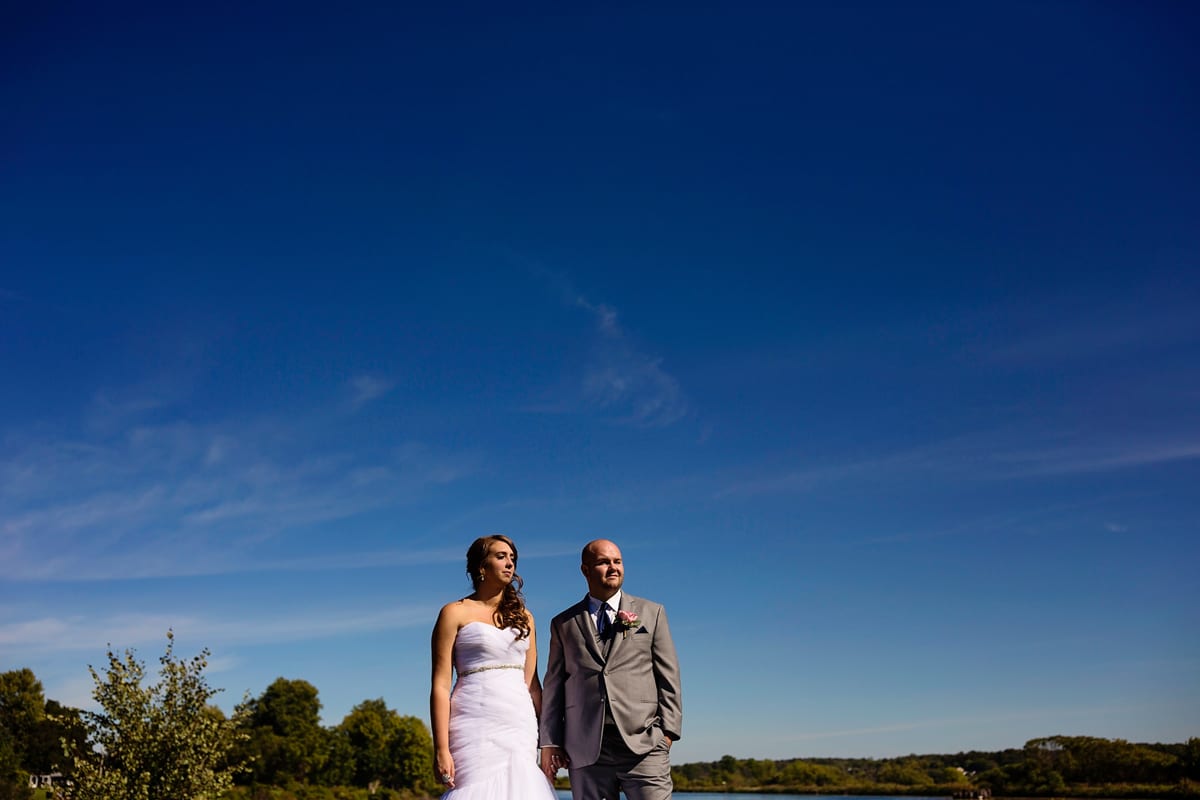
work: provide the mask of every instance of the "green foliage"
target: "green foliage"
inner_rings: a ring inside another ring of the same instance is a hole
[[[354,755],[354,785],[365,786],[375,781],[394,786],[391,746],[395,737],[399,715],[387,707],[381,698],[364,701],[353,708],[338,727],[345,735]]]
[[[188,661],[173,657],[173,633],[168,631],[166,653],[159,658],[161,680],[144,687],[145,669],[129,649],[122,658],[109,651],[107,668],[103,674],[89,666],[95,685],[93,695],[102,711],[81,713],[88,735],[87,747],[72,747],[75,787],[72,800],[204,800],[217,797],[232,784],[232,776],[239,766],[228,757],[238,738],[238,714],[230,721],[208,704],[218,691],[210,687],[202,674],[207,665],[207,649]]]
[[[65,738],[80,767],[73,800],[184,800],[222,796],[223,800],[421,800],[441,793],[433,782],[432,739],[423,720],[388,709],[382,698],[362,701],[334,728],[321,727],[318,690],[307,681],[278,678],[260,697],[244,702],[230,720],[207,702],[213,694],[201,677],[207,650],[190,662],[173,660],[170,633],[166,655],[162,659],[162,682],[143,690],[144,668],[127,652],[123,660],[110,653],[106,679],[92,669],[103,714],[85,714],[45,700],[40,714],[41,685],[28,669],[0,674],[0,800],[48,800],[27,788],[27,771],[45,772],[55,763],[54,744]],[[881,759],[820,758],[783,760],[741,759],[728,755],[717,761],[676,765],[672,771],[677,790],[919,795],[949,795],[957,791],[988,789],[996,796],[1168,798],[1200,800],[1200,737],[1176,744],[1141,744],[1090,737],[1055,736],[1032,740],[1020,749]],[[253,768],[242,772],[249,785],[229,788],[229,777],[247,759]],[[18,743],[9,726],[31,733]]]
[[[855,783],[850,775],[844,771],[832,766],[817,764],[800,760],[795,760],[787,763],[782,772],[782,782],[787,785],[798,785],[816,787],[843,786]]]
[[[56,701],[44,699],[42,685],[29,668],[0,673],[0,800],[26,800],[34,795],[28,787],[29,773],[39,774],[52,771],[64,761],[61,739],[66,738],[79,741],[84,733],[76,715],[74,723],[60,721],[59,717],[69,718],[70,714]]]
[[[1200,738],[1192,737],[1183,745],[1179,746],[1179,757],[1184,778],[1194,781],[1200,781]]]
[[[63,706],[51,698],[45,705],[45,716],[36,727],[26,749],[25,766],[33,773],[40,774],[59,772],[69,776],[72,765],[66,762],[66,750],[85,748],[88,734],[79,710]]]
[[[28,787],[28,771],[25,766],[30,742],[35,732],[44,719],[44,700],[42,686],[32,671],[27,668],[0,673],[0,800],[25,800],[33,795]]]
[[[1143,745],[1133,744],[1121,739],[1112,740],[1081,736],[1054,736],[1029,741],[1025,747],[1028,763],[1041,774],[1059,773],[1062,782],[1113,783],[1135,782],[1159,783],[1178,778],[1180,759],[1174,755]]]
[[[316,688],[306,681],[281,678],[274,681],[261,696],[246,703],[245,730],[248,736],[237,751],[250,767],[240,781],[257,789],[266,786],[282,787],[308,785],[369,787],[439,793],[439,787],[433,785],[432,738],[423,720],[388,709],[383,699],[365,700],[353,708],[338,726],[328,729],[321,727],[319,719],[321,706]]]
[[[321,705],[316,687],[304,680],[290,680],[280,677],[273,682],[260,697],[245,704],[245,723],[248,739],[238,753],[249,761],[249,781],[282,785],[290,781],[309,782],[325,772],[333,743],[329,734],[320,724]]]
[[[38,724],[44,717],[45,700],[41,683],[29,668],[0,672],[0,724],[14,739],[18,753],[23,752],[23,744],[29,740]]]
[[[336,728],[325,731],[325,745],[326,757],[324,765],[315,778],[315,783],[324,786],[352,786],[355,782],[355,751],[348,738],[342,730]]]
[[[430,730],[420,718],[413,716],[400,716],[397,735],[392,744],[392,754],[396,767],[396,782],[394,788],[417,790],[424,789],[440,794],[440,788],[434,782],[433,740]]]
[[[800,760],[777,761],[752,759],[739,759],[727,755],[716,762],[689,763],[673,767],[673,779],[677,788],[692,790],[719,789],[802,789],[814,792],[830,787],[847,788],[861,783],[846,771],[836,766]]]
[[[33,796],[28,787],[28,773],[21,769],[20,762],[16,747],[16,738],[4,727],[0,725],[0,800],[27,800]]]
[[[988,789],[996,796],[1021,796],[1161,798],[1165,797],[1200,798],[1200,788],[1190,776],[1200,758],[1200,738],[1179,744],[1139,744],[1088,737],[1050,737],[1031,741],[1025,748],[991,752],[969,752],[950,755],[913,755],[892,759],[844,759],[830,758],[782,761],[740,759],[727,755],[717,761],[677,765],[671,770],[677,789],[685,791],[751,791],[823,794],[949,795],[966,790]]]
[[[878,772],[877,780],[882,783],[895,784],[903,786],[933,786],[934,780],[911,759],[887,762]]]
[[[353,708],[337,728],[353,754],[354,773],[353,784],[357,786],[381,785],[393,789],[421,789],[430,779],[433,773],[432,754],[432,737],[422,721],[414,717],[405,717],[386,707],[384,699],[366,700]]]
[[[961,784],[965,786],[969,783],[965,769],[954,767],[931,768],[928,773],[935,784],[946,785],[952,785]]]

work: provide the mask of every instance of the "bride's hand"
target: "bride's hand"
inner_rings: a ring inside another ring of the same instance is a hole
[[[454,788],[455,767],[453,758],[448,749],[443,751],[439,750],[436,755],[435,762],[437,777],[440,782],[449,788]]]
[[[553,781],[559,769],[568,767],[568,760],[564,752],[561,748],[553,746],[546,746],[541,749],[541,764],[542,770],[548,779]]]

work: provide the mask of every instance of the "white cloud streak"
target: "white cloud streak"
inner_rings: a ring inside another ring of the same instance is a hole
[[[395,381],[368,375],[360,375],[351,380],[349,386],[351,394],[350,403],[352,410],[357,410],[377,399],[383,397],[395,387]]]
[[[928,728],[956,727],[966,725],[975,726],[1008,722],[1079,717],[1126,712],[1132,710],[1140,710],[1140,706],[1103,706],[1099,707],[1057,709],[1044,708],[1020,710],[1005,713],[907,721],[869,727],[793,733],[786,737],[792,741],[815,741],[824,739],[903,732]]]
[[[576,289],[565,275],[533,263],[520,255],[508,254],[550,287],[565,306],[584,310],[592,321],[594,333],[590,353],[577,382],[580,398],[566,407],[561,403],[540,403],[525,409],[537,413],[560,413],[576,411],[575,404],[580,402],[585,409],[606,417],[613,424],[642,428],[668,427],[690,415],[690,405],[677,379],[665,369],[662,358],[645,352],[636,344],[621,323],[617,309],[607,304],[594,302]]]
[[[1137,440],[1116,442],[1080,442],[1057,447],[1000,453],[994,459],[1004,472],[1011,468],[1013,474],[1026,476],[1049,475],[1062,475],[1095,472],[1103,472],[1163,464],[1200,458],[1200,440],[1165,441],[1156,437]]]
[[[1051,325],[1040,331],[993,350],[990,356],[997,362],[1016,365],[1033,365],[1111,357],[1134,353],[1196,339],[1200,334],[1200,327],[1193,312],[1181,313],[1166,309],[1155,315],[1144,316],[1139,308],[1137,320],[1112,317],[1077,321],[1070,325]]]
[[[33,654],[69,651],[102,651],[111,644],[117,650],[161,643],[170,628],[181,639],[210,642],[220,645],[296,642],[425,625],[437,610],[431,606],[410,606],[384,610],[349,610],[298,613],[290,608],[276,616],[240,616],[233,618],[209,618],[180,613],[128,614],[99,618],[85,616],[40,618],[0,625],[0,646]]]
[[[478,458],[471,454],[448,454],[412,441],[369,456],[320,448],[301,428],[273,424],[234,426],[177,424],[142,426],[117,435],[87,439],[7,439],[0,448],[0,549],[11,577],[27,579],[101,579],[241,572],[270,562],[255,552],[255,545],[296,529],[307,529],[368,511],[409,503],[446,484],[457,482],[476,471]]]
[[[621,424],[647,428],[668,426],[682,419],[688,414],[689,408],[678,381],[662,367],[662,359],[643,354],[633,345],[620,323],[616,310],[604,304],[593,304],[581,295],[575,295],[574,304],[588,311],[593,319],[598,336],[593,351],[593,360],[588,364],[583,378],[582,389],[585,400],[594,407],[616,415],[615,421]]]
[[[976,480],[1019,480],[1104,472],[1163,465],[1200,458],[1200,436],[1181,432],[1168,439],[1165,435],[1128,433],[1122,436],[1042,435],[1035,432],[997,431],[984,434],[969,435],[869,458],[822,464],[811,464],[731,481],[714,493],[715,498],[744,497],[772,494],[797,494],[812,491],[817,487],[886,475],[901,481],[934,475]]]

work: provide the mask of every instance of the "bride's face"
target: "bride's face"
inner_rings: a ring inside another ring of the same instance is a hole
[[[494,541],[489,547],[488,552],[483,562],[482,567],[485,581],[498,582],[504,584],[511,582],[515,569],[516,560],[512,550],[508,545],[500,541]]]

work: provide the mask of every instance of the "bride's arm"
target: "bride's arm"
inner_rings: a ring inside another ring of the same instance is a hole
[[[432,669],[430,703],[430,717],[435,750],[435,768],[439,781],[453,787],[455,770],[449,747],[449,735],[450,697],[453,665],[452,661],[453,645],[459,627],[452,603],[441,610],[434,628],[431,640]],[[450,780],[442,780],[448,775]]]
[[[537,669],[536,629],[533,616],[527,611],[527,617],[530,629],[529,638],[529,646],[526,656],[524,672],[525,680],[531,696],[536,717],[540,718],[542,698],[542,691]]]

